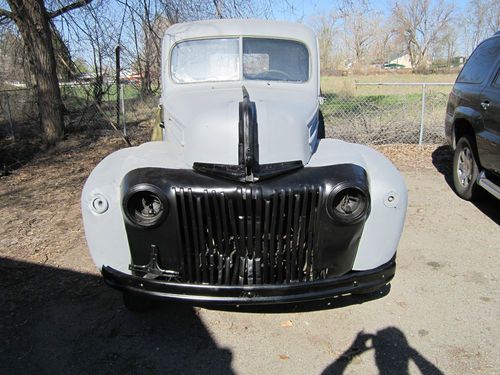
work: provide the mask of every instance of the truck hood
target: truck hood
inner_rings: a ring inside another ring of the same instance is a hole
[[[238,165],[239,119],[239,102],[243,99],[241,86],[232,88],[181,89],[164,96],[163,101],[167,126],[172,128],[167,133],[183,146],[183,158],[189,166],[195,162]],[[312,154],[310,141],[313,137],[311,123],[317,117],[318,101],[316,97],[306,97],[303,91],[277,88],[253,88],[247,86],[250,98],[256,104],[258,128],[259,152],[259,164],[266,164],[300,160],[303,164],[307,164]]]

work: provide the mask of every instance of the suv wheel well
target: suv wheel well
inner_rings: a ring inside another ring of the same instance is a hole
[[[475,134],[472,126],[467,120],[463,119],[458,119],[454,124],[454,134],[453,145],[455,149],[458,140],[463,137],[466,136],[469,140],[473,149],[474,155],[479,166],[480,164],[479,155],[478,155],[476,143]]]

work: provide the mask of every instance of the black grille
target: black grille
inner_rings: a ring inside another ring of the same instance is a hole
[[[196,190],[189,188],[175,188],[176,200],[182,247],[182,276],[185,282],[219,285],[242,285],[287,283],[313,280],[322,276],[314,270],[314,257],[317,244],[318,207],[322,191],[320,187],[308,186],[301,189],[274,190],[264,196],[262,188],[250,187],[224,191],[206,190]]]

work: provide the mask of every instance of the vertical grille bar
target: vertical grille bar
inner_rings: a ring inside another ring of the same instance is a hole
[[[291,249],[292,247],[291,230],[293,215],[292,211],[294,206],[293,205],[293,193],[291,189],[288,189],[287,196],[287,212],[286,210],[287,215],[286,232],[285,247],[284,249],[286,258],[286,262],[285,266],[286,270],[286,276],[285,282],[289,282],[291,277],[291,253],[292,253]]]
[[[188,196],[189,216],[191,220],[191,225],[190,230],[193,240],[195,272],[196,277],[194,281],[199,282],[201,281],[200,265],[200,243],[197,232],[196,228],[200,227],[196,221],[196,211],[195,213],[193,198],[192,193],[192,189],[188,189]]]
[[[321,185],[318,189],[317,200],[318,203],[315,208],[314,217],[313,233],[316,233],[318,221],[319,219],[319,211],[318,207],[322,200],[322,189]],[[313,242],[311,254],[312,254],[311,259],[311,267],[313,271],[313,279],[314,279],[318,278],[318,274],[315,274],[314,265],[314,258],[316,251],[318,247],[318,236],[314,234],[313,238]]]
[[[297,274],[297,257],[298,247],[296,245],[298,241],[299,223],[301,203],[301,198],[300,194],[294,194],[294,207],[293,218],[294,216],[293,225],[293,236],[291,236],[289,243],[290,245],[289,252],[291,252],[291,261],[289,266],[290,270],[290,274],[289,277],[290,281],[296,280]]]
[[[275,252],[277,248],[276,235],[276,227],[278,212],[278,193],[275,191],[273,191],[272,200],[272,206],[271,223],[269,243],[269,272],[270,282],[273,283],[275,282]]]
[[[254,247],[253,244],[253,235],[254,237],[253,224],[254,214],[252,204],[252,190],[248,187],[245,191],[246,211],[244,216],[246,221],[247,227],[247,231],[246,235],[247,241],[247,255],[252,255]]]
[[[214,218],[216,230],[216,236],[217,240],[215,242],[219,251],[223,251],[224,247],[223,245],[222,224],[222,219],[219,205],[217,203],[217,194],[215,190],[212,190],[212,192],[211,196],[213,205],[215,212],[215,216]]]
[[[261,220],[262,222],[262,194],[260,189],[256,189],[254,195],[255,199],[255,222],[254,226],[255,232],[255,257],[259,259],[262,255],[261,251],[262,241],[261,227],[262,225]]]
[[[283,283],[283,269],[282,265],[283,261],[283,254],[282,254],[284,238],[283,230],[284,226],[285,204],[285,199],[286,197],[285,192],[282,188],[280,191],[280,203],[278,219],[277,227],[278,245],[276,250],[277,256],[276,264],[277,272],[277,278],[279,283]]]
[[[298,280],[302,281],[304,274],[304,252],[306,251],[305,240],[305,235],[307,223],[307,211],[309,200],[310,191],[308,187],[304,187],[303,194],[303,199],[300,217],[299,220],[299,226],[297,239],[296,244],[298,255],[297,267],[298,273]]]
[[[186,259],[188,271],[187,277],[189,282],[193,280],[192,268],[192,264],[191,255],[192,257],[191,246],[189,227],[187,217],[186,207],[185,203],[184,190],[182,187],[179,192],[181,205],[182,221],[183,230],[184,236],[184,240],[187,251],[186,252]]]
[[[219,196],[219,201],[221,213],[222,226],[222,230],[224,237],[224,255],[227,257],[230,253],[230,244],[229,237],[230,233],[229,228],[227,224],[226,201],[226,198],[224,193],[222,192]]]
[[[210,284],[214,284],[215,274],[215,261],[214,256],[215,252],[214,243],[214,233],[212,223],[211,207],[210,206],[209,194],[207,190],[204,190],[204,194],[205,216],[207,219],[206,225],[207,225],[208,242],[209,256],[209,276]]]
[[[235,253],[233,263],[234,265],[233,274],[230,282],[228,279],[228,283],[233,285],[236,284],[237,278],[238,258],[238,254],[240,253],[238,236],[237,225],[237,219],[235,215],[235,211],[233,203],[233,200],[228,200],[229,219],[233,236],[233,241],[235,248]],[[230,257],[233,259],[233,256]],[[228,276],[231,277],[231,275]]]
[[[270,222],[271,200],[264,200],[264,226],[263,233],[264,231],[263,240],[263,249],[262,272],[262,280],[264,284],[268,283],[269,277],[269,273],[272,268],[271,265],[272,265],[269,252],[270,250],[270,245],[272,242],[270,235],[269,236],[270,230]]]
[[[208,282],[208,267],[206,255],[207,250],[206,245],[205,234],[203,220],[203,215],[202,208],[201,197],[196,197],[196,209],[198,221],[198,231],[200,243],[200,253],[202,272],[202,279],[204,283]]]

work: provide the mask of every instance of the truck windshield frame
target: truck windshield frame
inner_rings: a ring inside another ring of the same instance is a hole
[[[217,38],[191,39],[178,42],[172,48],[170,54],[170,76],[173,82],[179,84],[213,82],[244,81],[268,81],[288,83],[304,83],[310,80],[310,54],[306,45],[302,42],[290,39],[285,39],[261,37],[221,37]]]

